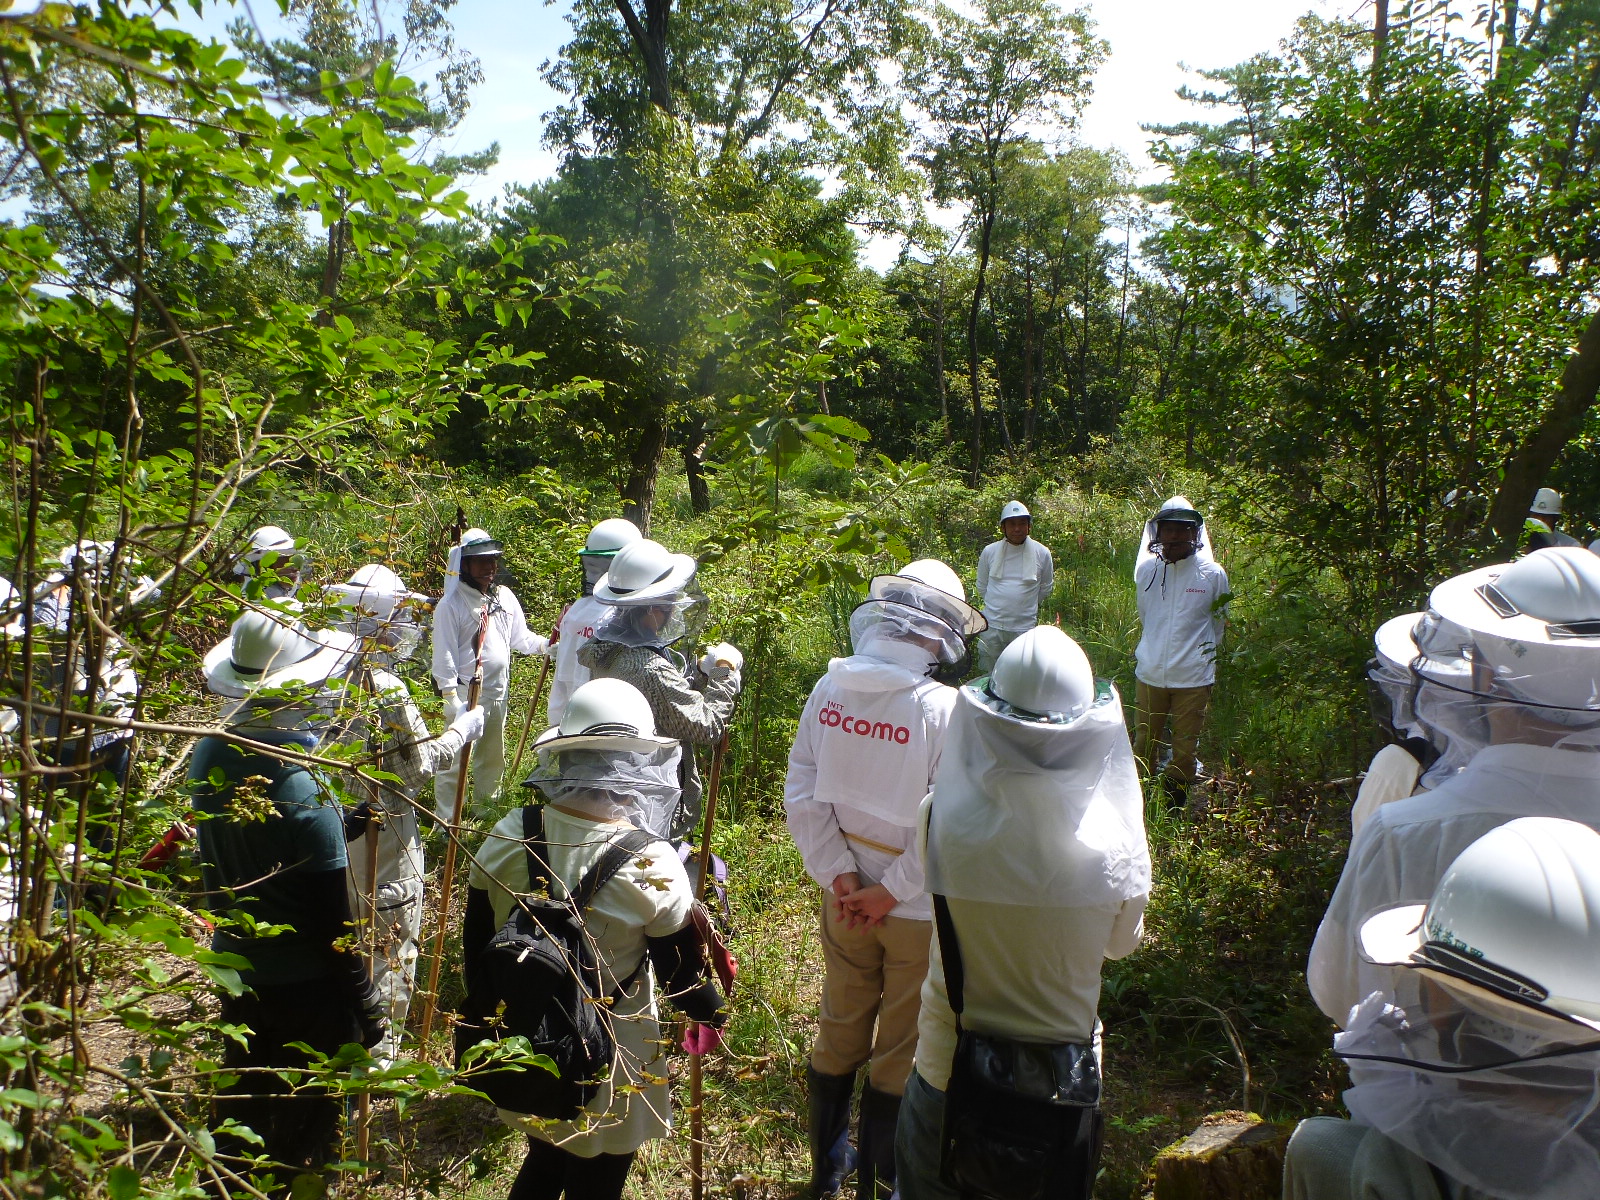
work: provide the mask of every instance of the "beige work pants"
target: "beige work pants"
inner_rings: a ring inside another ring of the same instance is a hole
[[[821,928],[826,972],[819,1011],[819,1033],[810,1059],[815,1070],[826,1075],[846,1075],[870,1061],[870,1084],[876,1090],[897,1096],[903,1095],[916,1047],[921,989],[928,967],[932,922],[888,916],[879,926],[850,928],[838,918],[838,903],[830,892],[823,893]]]
[[[1143,774],[1150,775],[1155,753],[1170,725],[1171,759],[1164,771],[1166,776],[1187,785],[1197,781],[1197,746],[1208,712],[1212,686],[1185,688],[1165,688],[1148,685],[1142,681],[1136,683],[1136,726],[1134,752]]]

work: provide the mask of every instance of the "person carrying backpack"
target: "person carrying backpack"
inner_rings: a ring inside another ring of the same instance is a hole
[[[683,1048],[698,1055],[720,1046],[726,1016],[722,994],[709,978],[693,915],[693,889],[678,855],[661,834],[679,800],[679,742],[658,736],[649,703],[637,689],[620,679],[598,679],[575,690],[559,724],[536,740],[538,763],[529,779],[545,800],[535,811],[514,810],[496,825],[474,857],[463,936],[470,1011],[491,1011],[504,1000],[503,1033],[528,1036],[534,1050],[570,1067],[558,1080],[535,1066],[527,1069],[542,1092],[546,1080],[573,1085],[573,1038],[542,1044],[541,1037],[559,1025],[562,983],[591,987],[596,1002],[575,1005],[583,1014],[609,1014],[610,1071],[583,1089],[588,1098],[574,1114],[539,1102],[543,1114],[499,1107],[501,1120],[529,1134],[529,1152],[510,1192],[510,1200],[618,1200],[637,1149],[671,1130],[665,1047],[654,991],[658,977],[674,1005],[696,1022]],[[501,953],[508,940],[552,941],[575,923],[569,906],[566,924],[532,879],[547,872],[550,902],[573,896],[580,901],[582,930],[565,944],[574,971],[549,984],[543,1004],[516,981],[518,968],[535,966],[539,954]],[[546,939],[527,938],[533,922],[552,932]],[[490,1073],[480,1086],[504,1097],[498,1086]]]

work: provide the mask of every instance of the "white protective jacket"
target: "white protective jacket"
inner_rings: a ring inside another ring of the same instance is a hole
[[[1376,990],[1404,998],[1410,971],[1363,962],[1355,943],[1361,922],[1377,910],[1399,905],[1428,903],[1444,873],[1457,856],[1482,835],[1515,818],[1529,816],[1561,817],[1600,829],[1600,757],[1591,752],[1517,744],[1488,746],[1475,756],[1465,770],[1431,790],[1383,805],[1372,812],[1354,836],[1344,869],[1311,948],[1306,978],[1320,1011],[1343,1028],[1353,1008]]]
[[[611,610],[590,594],[580,598],[567,607],[558,623],[559,632],[547,706],[548,720],[551,725],[559,725],[572,692],[591,679],[591,670],[579,660],[579,652],[593,637],[600,617]]]
[[[984,615],[991,629],[1019,632],[1032,628],[1037,624],[1039,606],[1052,592],[1054,570],[1052,554],[1047,547],[1029,537],[1020,545],[1014,546],[1004,539],[991,543],[981,552],[977,567],[976,590],[982,599]]]
[[[918,810],[936,771],[957,692],[907,668],[875,657],[858,655],[830,661],[828,672],[816,684],[802,712],[790,756],[784,799],[788,823],[809,875],[826,889],[839,874],[857,872],[864,885],[882,883],[899,902],[889,915],[916,920],[932,919],[931,902],[925,891],[923,861],[917,842]]]
[[[432,638],[432,674],[440,689],[457,689],[465,702],[465,691],[476,669],[475,644],[485,603],[492,606],[482,649],[483,680],[480,701],[486,708],[505,700],[508,693],[511,653],[541,655],[547,652],[548,640],[528,627],[521,604],[507,587],[497,586],[490,597],[465,584],[448,589],[434,614]]]
[[[1209,686],[1215,681],[1215,657],[1221,645],[1225,617],[1216,602],[1230,594],[1226,571],[1212,560],[1195,555],[1172,564],[1155,555],[1141,559],[1134,575],[1142,632],[1136,651],[1136,678],[1152,687],[1185,688]]]

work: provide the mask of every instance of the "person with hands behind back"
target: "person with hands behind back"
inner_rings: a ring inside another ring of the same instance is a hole
[[[548,857],[552,896],[572,895],[620,842],[625,861],[596,886],[582,917],[599,965],[616,1050],[610,1071],[575,1118],[561,1120],[500,1109],[501,1120],[529,1134],[529,1152],[510,1192],[510,1200],[619,1200],[634,1157],[644,1143],[670,1133],[670,1106],[663,1032],[654,992],[658,978],[674,1004],[695,1022],[682,1047],[692,1055],[717,1049],[727,1017],[722,995],[708,978],[704,950],[693,919],[693,887],[675,849],[661,836],[661,826],[678,805],[680,744],[658,734],[649,703],[637,689],[620,679],[598,679],[576,688],[565,707],[562,723],[541,735],[535,745],[539,761],[527,781],[543,795],[537,842]],[[475,962],[513,913],[518,898],[532,892],[528,819],[519,808],[500,820],[478,851],[471,872],[463,939],[466,962]]]
[[[866,1200],[889,1194],[894,1186],[894,1136],[899,1107],[915,1050],[920,988],[927,971],[932,914],[915,840],[916,812],[934,777],[956,692],[939,679],[965,668],[968,639],[984,628],[984,618],[967,604],[956,573],[937,560],[922,560],[870,582],[869,598],[853,611],[850,621],[853,655],[832,661],[804,707],[790,757],[785,796],[786,817],[809,874],[824,890],[821,936],[826,967],[817,1038],[808,1070],[811,1196],[836,1194],[853,1166],[858,1166],[858,1195]],[[857,1151],[849,1143],[850,1110],[856,1072],[870,1061],[870,1074],[862,1095]]]

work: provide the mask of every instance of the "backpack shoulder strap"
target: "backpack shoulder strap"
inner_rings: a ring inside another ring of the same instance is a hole
[[[529,892],[534,893],[552,888],[555,880],[553,872],[548,865],[549,857],[548,844],[544,833],[542,808],[537,805],[527,805],[522,808],[523,838],[529,877]]]
[[[601,888],[613,878],[627,863],[644,849],[661,839],[641,830],[631,830],[611,842],[599,860],[584,876],[572,894],[572,900],[580,915],[586,912]]]

